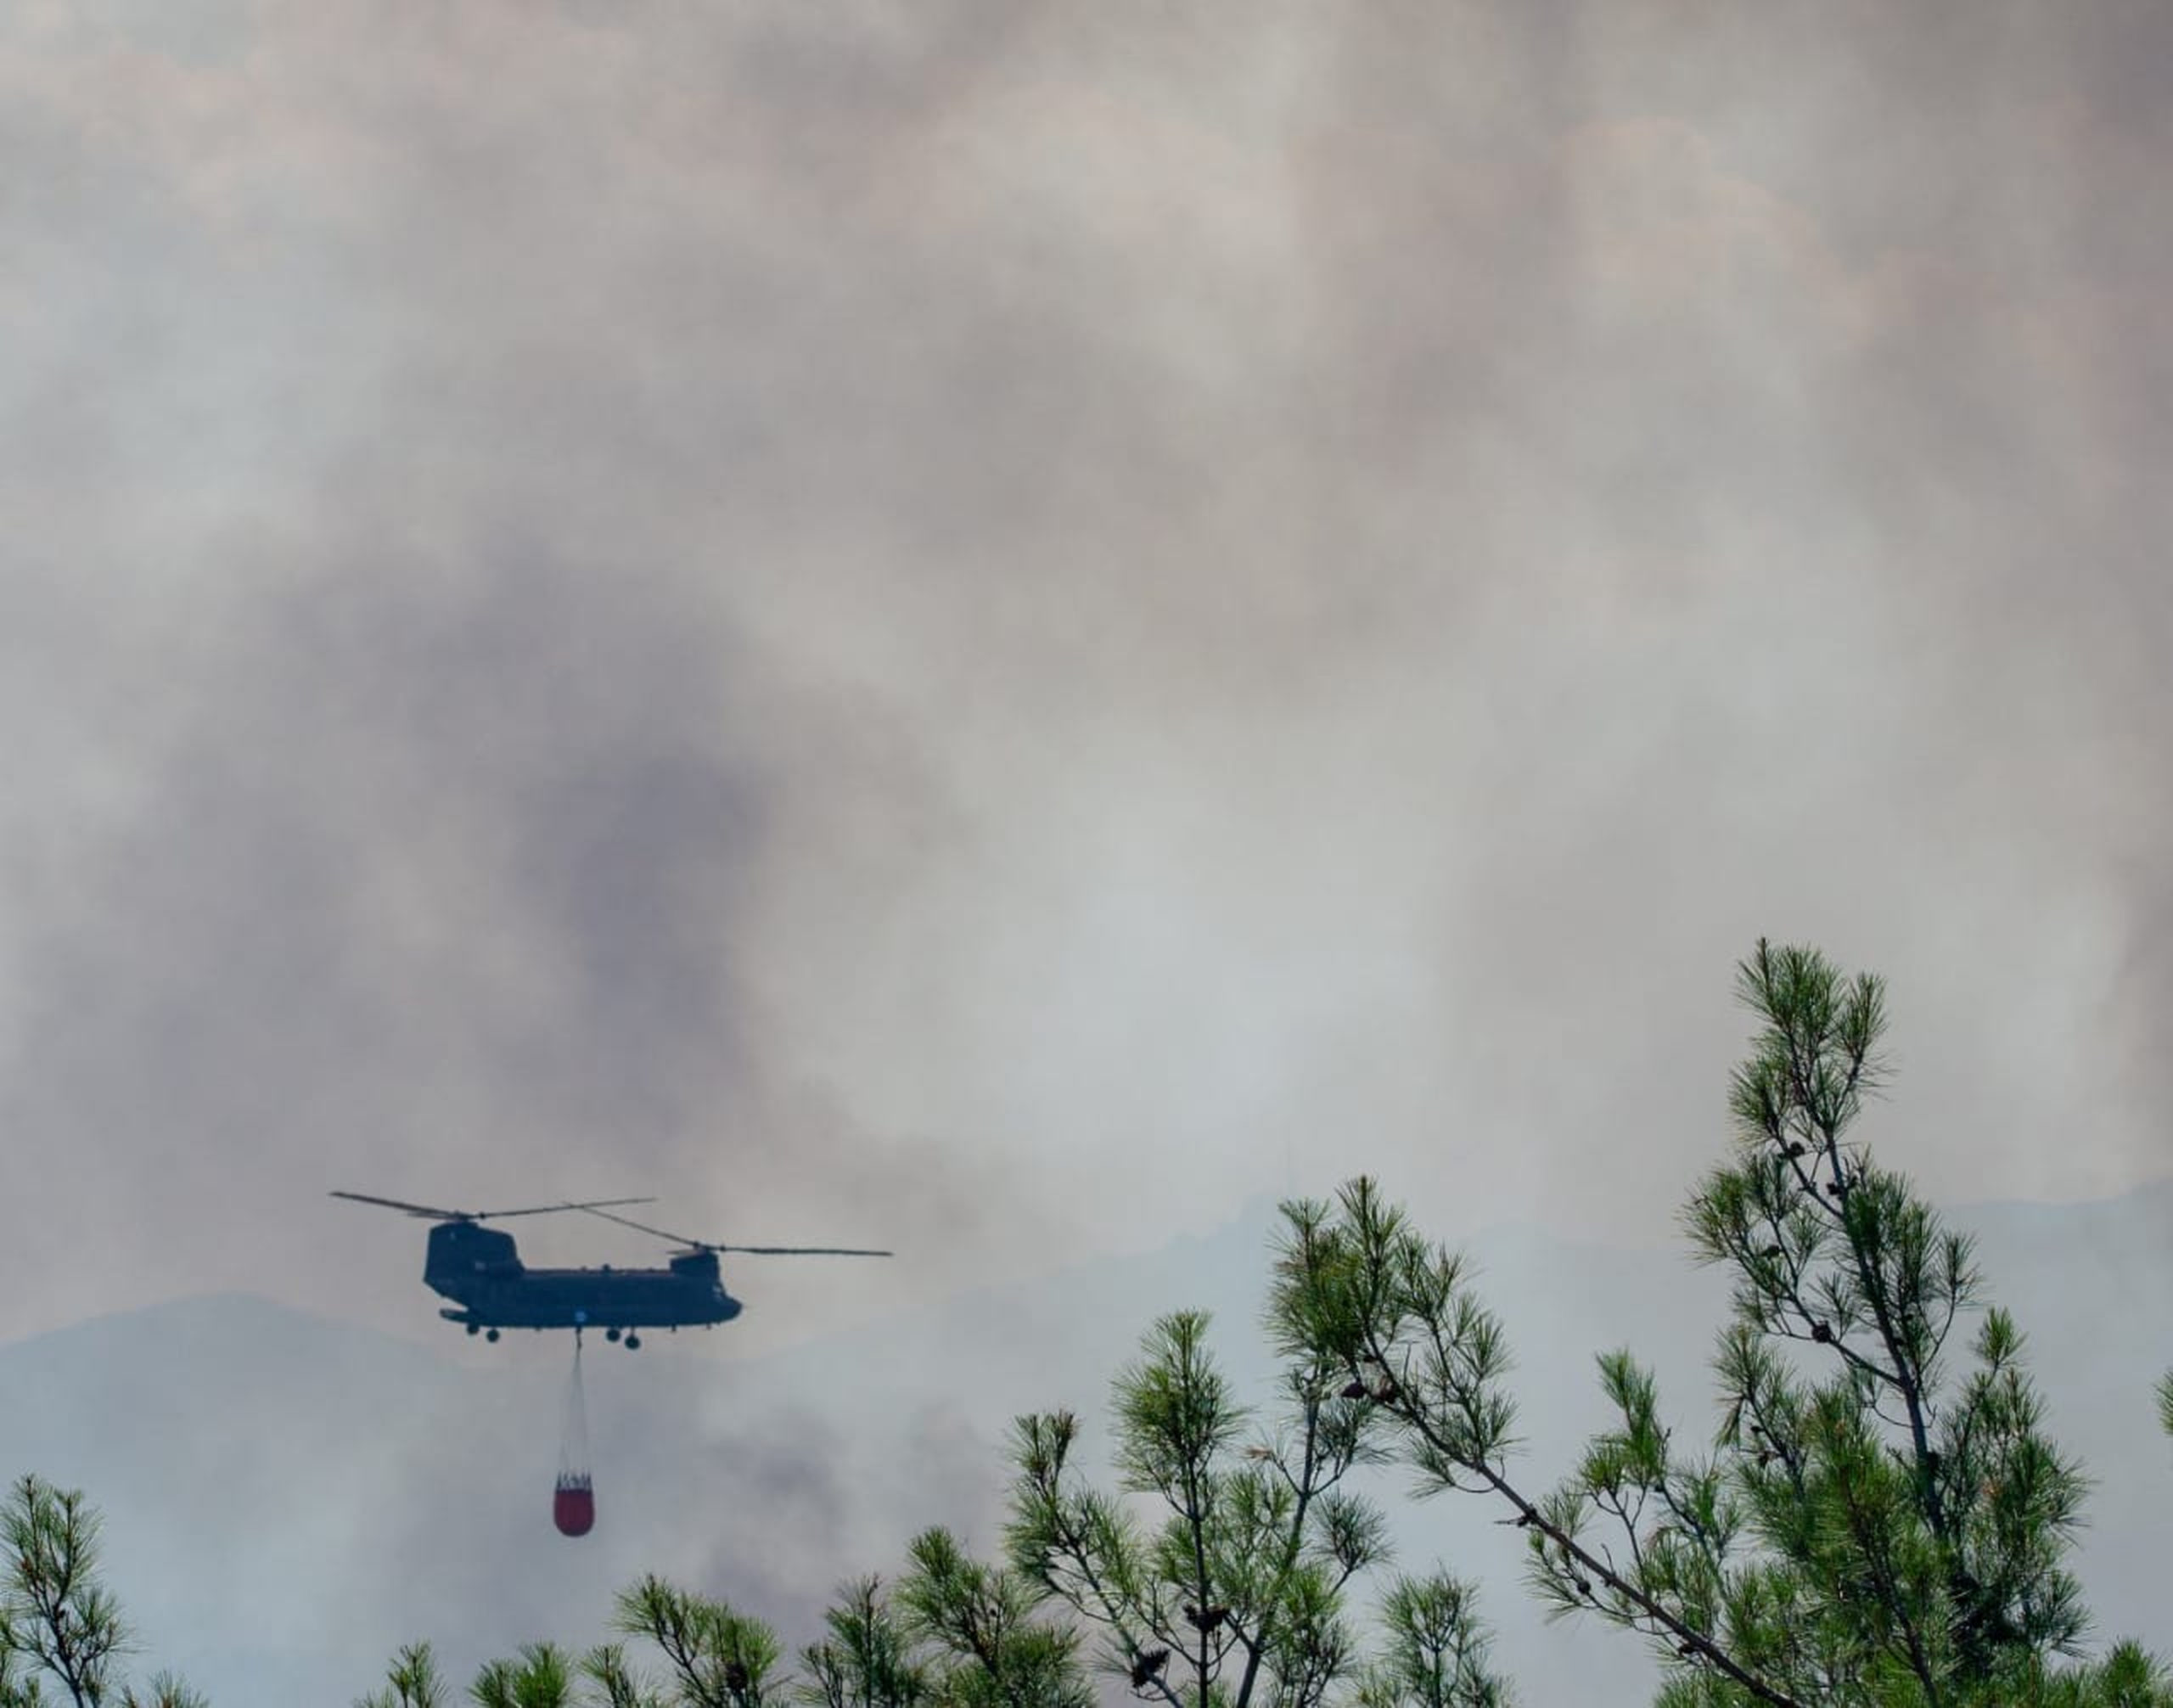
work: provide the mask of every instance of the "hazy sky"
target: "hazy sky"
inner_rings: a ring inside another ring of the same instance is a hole
[[[1221,1223],[1244,1199],[1373,1170],[1446,1233],[1510,1218],[1660,1241],[1693,1172],[1722,1145],[1732,963],[1764,932],[1891,975],[1901,1076],[1880,1137],[1942,1197],[2091,1196],[2168,1171],[2170,512],[2173,11],[2159,4],[967,5],[18,0],[0,12],[0,1114],[14,1169],[0,1251],[0,1334],[219,1287],[428,1333],[419,1229],[323,1198],[341,1186],[470,1205],[653,1192],[659,1221],[712,1238],[896,1244],[892,1267],[737,1270],[752,1346],[920,1296]],[[536,1256],[632,1261],[631,1236],[531,1225]]]

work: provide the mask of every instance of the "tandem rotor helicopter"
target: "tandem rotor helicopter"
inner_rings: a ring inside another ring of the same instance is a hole
[[[642,1329],[715,1326],[738,1317],[744,1305],[727,1293],[721,1278],[719,1255],[890,1256],[892,1252],[856,1248],[778,1247],[715,1244],[693,1240],[612,1213],[615,1208],[654,1201],[637,1197],[488,1211],[446,1210],[337,1189],[331,1196],[391,1209],[431,1222],[423,1280],[461,1308],[441,1308],[440,1316],[496,1343],[503,1329],[571,1329],[578,1340],[585,1328],[601,1328],[607,1340],[637,1350]],[[520,1262],[512,1235],[479,1225],[489,1220],[559,1212],[583,1212],[680,1245],[664,1268],[532,1269]]]

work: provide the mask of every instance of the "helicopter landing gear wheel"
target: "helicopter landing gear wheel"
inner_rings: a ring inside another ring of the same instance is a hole
[[[615,1326],[606,1329],[606,1339],[608,1342],[616,1343],[620,1340],[622,1330],[619,1328]]]
[[[500,1330],[494,1327],[486,1330],[485,1337],[490,1343],[497,1343],[500,1338]]]
[[[480,1325],[473,1322],[466,1323],[466,1332],[469,1336],[473,1337],[479,1334]]]
[[[638,1350],[641,1343],[637,1334],[629,1333],[626,1335],[624,1343],[628,1351]]]

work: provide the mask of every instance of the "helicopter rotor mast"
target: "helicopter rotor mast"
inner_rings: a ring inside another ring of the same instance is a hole
[[[764,1256],[817,1255],[888,1257],[896,1255],[890,1251],[860,1248],[766,1246],[722,1244],[697,1240],[610,1213],[608,1209],[594,1204],[569,1206],[642,1233],[673,1242],[694,1251]]]

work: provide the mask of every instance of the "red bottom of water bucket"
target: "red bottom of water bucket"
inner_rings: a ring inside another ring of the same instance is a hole
[[[553,1508],[553,1522],[559,1532],[570,1537],[585,1535],[592,1529],[594,1522],[594,1496],[585,1479],[577,1483],[561,1483],[554,1492]]]

